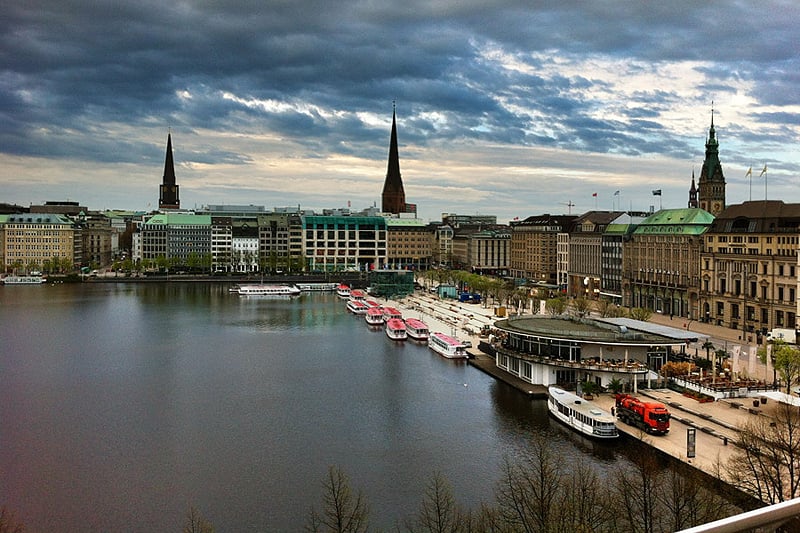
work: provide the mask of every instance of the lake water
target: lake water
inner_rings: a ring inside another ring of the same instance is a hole
[[[620,460],[612,444],[589,442],[549,419],[544,401],[534,401],[463,362],[446,360],[420,344],[393,342],[349,312],[335,294],[308,294],[292,299],[243,298],[228,293],[225,284],[201,283],[109,284],[0,287],[0,500],[32,531],[179,531],[192,504],[221,531],[300,531],[312,505],[321,506],[323,480],[330,464],[338,466],[349,476],[352,488],[366,493],[372,526],[390,528],[415,514],[433,472],[441,472],[452,485],[457,502],[470,508],[492,500],[503,457],[525,453],[533,436],[544,433],[564,454],[587,455],[606,467]]]

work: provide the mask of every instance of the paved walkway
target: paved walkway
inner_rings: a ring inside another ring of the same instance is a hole
[[[702,403],[671,390],[659,389],[638,391],[640,397],[648,397],[666,404],[672,415],[671,431],[665,436],[653,436],[620,422],[617,427],[630,437],[636,438],[677,459],[692,465],[712,475],[725,477],[722,469],[736,451],[737,427],[758,417],[770,416],[776,405],[771,399],[754,407],[752,398],[741,398]],[[494,316],[494,308],[442,299],[426,293],[418,292],[390,304],[403,308],[405,315],[423,319],[433,331],[440,331],[465,339],[471,340],[473,344],[471,364],[497,379],[509,384],[532,398],[542,399],[547,397],[546,387],[529,383],[497,368],[493,358],[476,349],[481,339],[477,334],[484,325],[491,325],[499,318]],[[654,314],[650,322],[693,331],[719,341],[741,344],[741,332],[722,327]],[[616,403],[612,394],[606,393],[595,396],[595,402],[608,411]],[[695,429],[695,457],[687,458],[687,441],[689,428]]]

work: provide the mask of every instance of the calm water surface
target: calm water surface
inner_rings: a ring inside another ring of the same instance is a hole
[[[221,531],[300,531],[312,505],[320,506],[323,479],[330,464],[340,467],[369,499],[372,525],[389,529],[415,513],[432,474],[438,470],[451,482],[458,503],[471,507],[491,501],[503,458],[524,453],[533,435],[545,433],[565,454],[592,457],[606,467],[620,460],[608,445],[588,442],[548,419],[544,401],[532,401],[467,364],[443,359],[421,345],[391,342],[382,331],[371,330],[333,294],[307,294],[295,299],[248,299],[229,294],[224,284],[157,283],[0,287],[0,504],[14,510],[30,531],[180,531],[188,506],[193,505]]]

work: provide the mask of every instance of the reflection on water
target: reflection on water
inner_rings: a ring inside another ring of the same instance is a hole
[[[342,301],[332,294],[308,294],[292,299],[244,298],[228,293],[225,284],[191,283],[150,283],[0,288],[0,479],[0,502],[15,510],[32,531],[179,530],[188,505],[194,505],[223,531],[288,531],[301,529],[311,505],[321,502],[321,482],[329,465],[338,465],[369,498],[373,526],[390,528],[415,512],[433,472],[441,472],[452,484],[457,501],[469,507],[490,500],[503,458],[526,452],[534,435],[542,434],[567,455],[593,457],[602,467],[618,460],[612,444],[590,442],[549,420],[544,401],[532,401],[463,362],[446,360],[416,342],[396,343],[347,312]]]

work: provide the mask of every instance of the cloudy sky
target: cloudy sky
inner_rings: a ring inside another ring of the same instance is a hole
[[[167,135],[171,130],[182,207],[227,203],[313,208],[378,205],[386,170],[393,100],[397,110],[400,161],[407,201],[418,205],[421,218],[436,219],[444,212],[497,215],[500,222],[542,213],[577,213],[592,209],[660,207],[651,190],[662,189],[662,207],[685,207],[692,171],[699,175],[713,109],[729,204],[765,198],[764,164],[768,198],[800,203],[800,3],[795,0],[551,1],[523,0],[221,0],[164,2],[153,0],[30,0],[0,3],[0,202],[27,204],[68,199],[93,208],[151,209],[157,206]]]

